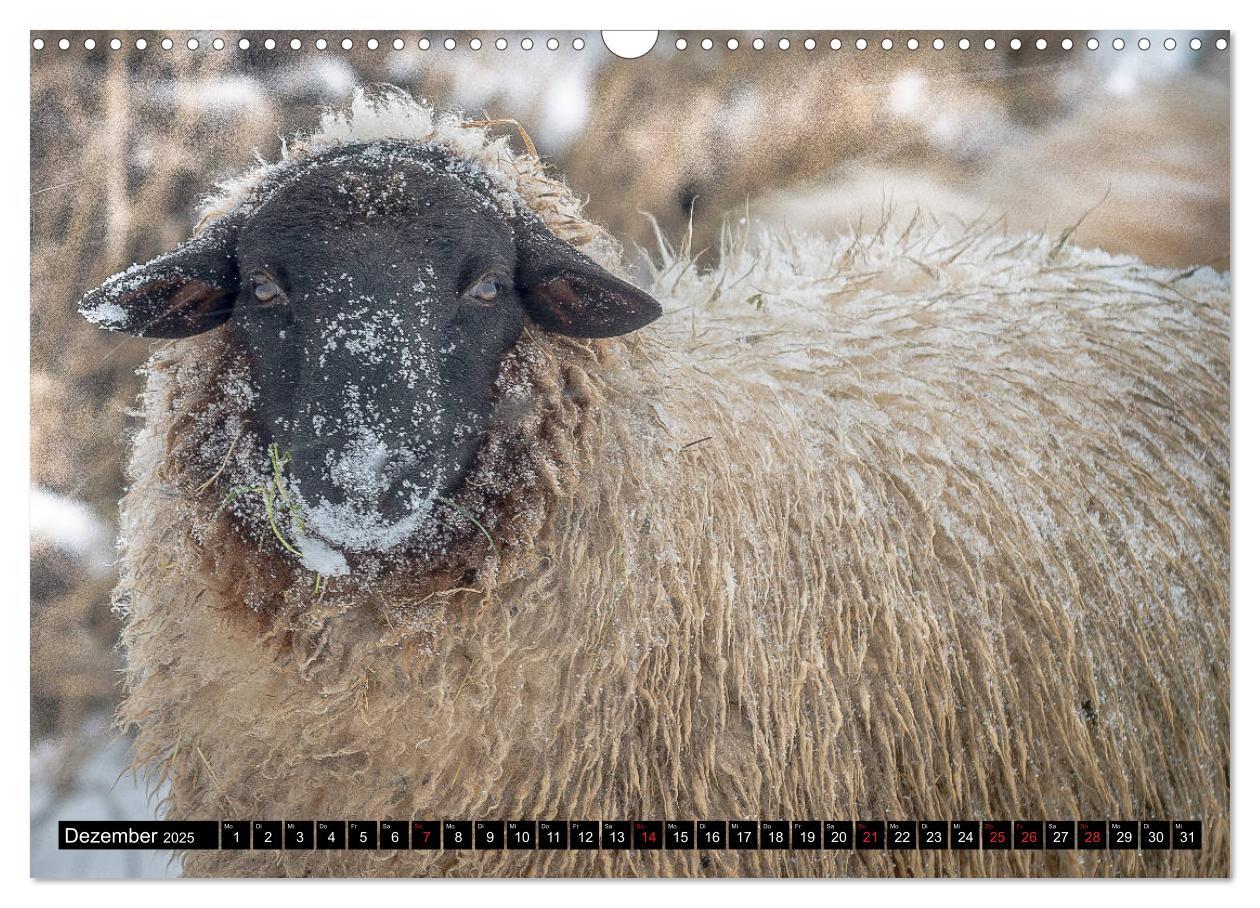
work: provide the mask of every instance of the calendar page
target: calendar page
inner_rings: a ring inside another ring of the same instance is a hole
[[[30,31],[30,875],[41,878],[188,877],[1222,877],[1230,875],[1231,34],[1224,31],[431,31]]]

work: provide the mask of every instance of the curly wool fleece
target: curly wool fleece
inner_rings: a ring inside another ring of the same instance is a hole
[[[506,386],[530,391],[513,439],[489,438],[479,477],[517,470],[490,544],[456,546],[442,563],[383,564],[374,576],[341,578],[321,588],[269,539],[240,532],[205,487],[215,456],[199,462],[180,441],[213,402],[236,358],[221,332],[166,344],[153,357],[123,513],[124,577],[119,593],[129,669],[120,722],[137,730],[136,760],[170,785],[163,809],[168,818],[1090,818],[1202,818],[1203,852],[927,852],[233,851],[184,853],[186,875],[1223,875],[1228,874],[1229,279],[1207,270],[1179,275],[1046,239],[918,228],[900,237],[809,238],[758,230],[731,239],[716,270],[703,272],[666,250],[653,288],[667,315],[638,335],[596,344],[530,332],[505,366]],[[495,161],[554,230],[604,239],[581,221],[576,200],[529,158],[399,97],[324,128],[329,142],[376,132],[424,141],[445,135],[472,158]]]

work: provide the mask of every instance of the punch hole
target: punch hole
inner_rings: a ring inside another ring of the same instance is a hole
[[[864,38],[858,38],[855,42],[855,46],[857,50],[864,50],[867,48],[868,44],[867,40]]]
[[[727,49],[733,51],[739,49],[739,41],[735,38],[730,38],[727,42]]]
[[[1125,46],[1125,41],[1121,38],[1118,37],[1113,40],[1112,45],[1113,49],[1118,51],[1123,50]]]
[[[41,50],[46,46],[43,40],[39,38],[33,39],[32,45],[35,50]]]
[[[790,40],[786,38],[781,38],[778,42],[778,46],[780,50],[787,50],[790,48],[791,44]]]
[[[1099,47],[1099,43],[1098,39],[1094,38],[1089,38],[1086,43],[1089,50],[1095,50]]]
[[[341,46],[343,50],[351,50],[353,47],[353,40],[349,38],[346,38],[341,41]]]
[[[173,41],[168,38],[162,40],[161,45],[162,49],[167,50],[171,50],[173,47]]]
[[[144,50],[147,49],[148,44],[147,39],[141,38],[136,40],[135,47],[140,50]]]
[[[1219,38],[1216,42],[1216,48],[1219,50],[1223,50],[1227,49],[1228,45],[1228,41],[1224,38]]]
[[[456,42],[454,38],[449,37],[443,41],[443,46],[446,50],[450,51],[455,50],[456,46]]]
[[[1196,37],[1191,39],[1189,43],[1190,48],[1196,51],[1201,49],[1202,45],[1202,40]]]
[[[706,51],[713,49],[713,43],[712,39],[708,38],[704,38],[701,42],[701,48]]]
[[[753,50],[762,50],[765,46],[765,42],[763,38],[758,37],[753,40],[752,44]]]
[[[470,40],[469,45],[471,49],[475,51],[481,49],[482,45],[482,41],[478,38],[475,37]]]
[[[893,49],[893,42],[890,38],[886,38],[881,41],[881,46],[883,50],[887,51]]]
[[[684,38],[680,37],[675,41],[675,48],[680,51],[684,50],[688,47],[687,42]]]
[[[297,38],[290,39],[289,45],[292,50],[300,50],[302,46],[301,40]]]
[[[1069,38],[1064,38],[1061,42],[1061,48],[1064,50],[1070,50],[1074,47],[1074,42]]]
[[[1022,48],[1022,41],[1018,38],[1012,38],[1009,43],[1010,50],[1018,50]]]
[[[430,49],[431,45],[430,39],[426,38],[421,38],[418,42],[418,47],[422,50],[426,50]]]
[[[392,46],[395,51],[403,50],[405,46],[405,42],[401,38],[397,38],[392,41]]]
[[[634,59],[644,56],[652,50],[656,43],[659,33],[655,31],[637,31],[621,30],[619,31],[603,31],[601,35],[605,45],[613,54],[624,59]]]
[[[526,51],[531,50],[534,44],[533,40],[527,37],[520,42],[521,48]]]
[[[379,45],[379,41],[374,38],[369,38],[366,43],[367,48],[370,50],[374,50],[378,49]]]
[[[329,43],[324,38],[320,38],[316,40],[315,45],[316,49],[322,51],[326,49]]]
[[[1148,38],[1143,37],[1138,41],[1138,45],[1139,49],[1145,51],[1150,48],[1150,42]]]
[[[585,46],[585,41],[581,37],[573,38],[572,45],[573,49],[577,51],[583,50]]]
[[[958,42],[959,49],[964,50],[968,50],[970,47],[970,43],[969,39],[965,38],[961,38]]]
[[[1043,38],[1038,38],[1035,43],[1036,50],[1045,50],[1048,45],[1047,41]]]
[[[830,40],[829,45],[833,51],[841,49],[842,44],[841,40],[838,38],[834,38]]]
[[[557,50],[559,46],[559,40],[553,37],[547,40],[546,45],[548,49],[553,51]]]
[[[816,47],[816,41],[812,37],[804,39],[806,40],[803,43],[804,48],[808,51],[813,51]]]
[[[84,46],[86,50],[92,50],[96,48],[96,43],[94,39],[90,38],[84,40]]]
[[[933,39],[932,45],[933,49],[939,51],[944,49],[945,44],[944,40],[940,38]]]
[[[919,46],[919,42],[916,38],[912,38],[908,39],[906,43],[906,47],[910,50],[917,50]]]
[[[498,50],[503,51],[507,49],[508,45],[507,39],[500,38],[495,41],[495,46]]]
[[[1175,40],[1171,38],[1167,38],[1163,43],[1164,49],[1171,51],[1175,49],[1177,45]]]
[[[994,50],[996,47],[996,40],[992,38],[986,38],[983,44],[984,48],[988,50]]]
[[[62,38],[58,43],[58,47],[62,50],[68,50],[70,46],[69,40]]]
[[[221,50],[225,48],[225,43],[223,39],[219,38],[215,38],[212,42],[213,49],[217,50]]]
[[[199,41],[195,38],[189,38],[186,42],[187,49],[192,50],[197,50],[200,46]]]

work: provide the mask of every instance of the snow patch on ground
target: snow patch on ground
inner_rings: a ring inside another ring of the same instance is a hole
[[[151,798],[143,781],[129,772],[130,741],[113,730],[103,715],[90,720],[72,740],[49,740],[36,743],[31,749],[30,800],[30,875],[38,879],[73,879],[166,878],[179,876],[180,867],[168,850],[126,850],[72,851],[57,848],[58,820],[159,820],[156,807],[165,791],[157,791]]]
[[[115,555],[111,530],[101,521],[87,504],[33,484],[30,488],[30,536],[33,545],[48,544],[79,557],[96,574],[110,570]]]

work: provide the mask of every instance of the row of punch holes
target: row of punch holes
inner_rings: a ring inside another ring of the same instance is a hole
[[[927,46],[939,51],[952,43],[960,50],[970,50],[972,41],[965,37],[949,42],[939,36],[927,43],[911,36],[903,42],[908,51]],[[453,36],[438,41],[423,36],[415,44],[421,51],[441,47],[450,52],[462,46]],[[381,41],[373,37],[362,41],[368,50],[377,50],[387,45],[397,51],[406,49],[408,42],[401,38]],[[752,49],[761,50],[769,46],[785,51],[792,48],[793,41],[785,36],[770,44],[759,36],[748,42]],[[851,45],[859,52],[875,45],[888,52],[898,45],[891,37],[873,42],[859,37]],[[274,50],[284,42],[268,37],[259,42],[265,50]],[[191,37],[181,43],[189,50],[199,50],[203,45],[197,37]],[[473,37],[463,45],[472,50],[479,50],[485,45],[481,38]],[[1045,38],[1037,38],[1029,43],[1038,50],[1046,50],[1052,43]],[[814,37],[808,37],[799,43],[806,50],[815,50],[820,44]],[[537,45],[529,36],[519,39],[519,49],[529,51]],[[326,50],[331,44],[326,38],[318,38],[310,42],[316,50]],[[583,37],[575,37],[569,43],[573,50],[582,51],[587,44]],[[707,51],[717,46],[712,38],[704,37],[697,43],[700,48]],[[742,47],[739,38],[731,37],[724,42],[726,49],[733,51]],[[840,38],[832,38],[824,43],[832,50],[841,50],[845,45]],[[1136,41],[1137,49],[1145,51],[1153,47],[1150,38],[1142,37]],[[1205,47],[1202,38],[1194,37],[1187,42],[1190,49],[1197,51]],[[548,50],[558,50],[562,44],[558,38],[552,37],[543,42]],[[1005,44],[1011,50],[1021,50],[1024,45],[1023,39],[1015,37]],[[980,42],[985,50],[996,50],[1000,43],[991,37]],[[1090,51],[1105,45],[1094,36],[1083,42]],[[223,38],[214,38],[207,43],[215,50],[223,50],[227,44]],[[291,50],[301,50],[305,43],[295,36],[286,43]],[[351,50],[357,45],[354,39],[347,37],[338,42],[343,50]],[[500,36],[492,46],[501,51],[509,49],[509,40]],[[1115,50],[1123,50],[1127,46],[1124,38],[1116,37],[1109,44]],[[674,43],[676,50],[685,50],[690,46],[687,38],[679,36]],[[163,38],[158,45],[164,50],[172,50],[176,45],[175,39]],[[1170,51],[1177,49],[1177,40],[1169,36],[1162,43],[1163,48]],[[71,49],[72,41],[61,37],[54,46],[64,51]],[[1073,39],[1065,37],[1058,42],[1062,50],[1071,50],[1075,45]],[[124,41],[114,37],[106,43],[113,51],[122,49]],[[34,38],[31,46],[38,51],[50,46],[41,38]],[[87,37],[81,44],[87,50],[96,50],[97,40]],[[247,38],[241,38],[234,43],[241,50],[250,49],[251,41]],[[150,45],[146,38],[137,38],[133,45],[143,51]],[[1215,40],[1217,50],[1227,50],[1229,41],[1223,37]]]

